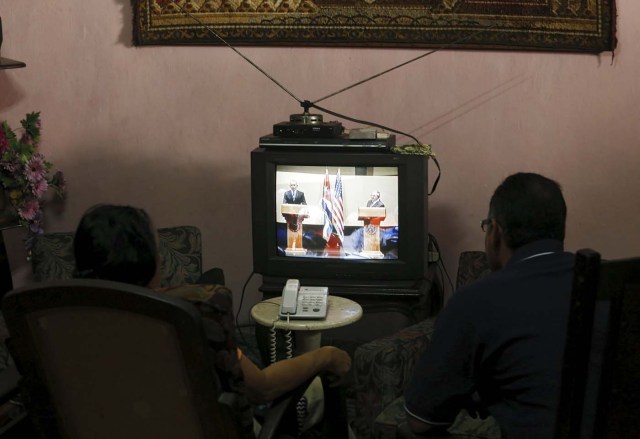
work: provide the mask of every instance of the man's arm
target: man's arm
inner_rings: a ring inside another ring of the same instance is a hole
[[[323,372],[327,372],[341,379],[351,369],[351,359],[346,352],[331,346],[325,346],[310,352],[288,359],[279,361],[261,370],[248,358],[244,354],[239,362],[243,373],[249,400],[254,403],[263,403],[268,402],[295,388],[307,380]]]
[[[434,435],[439,437],[442,435],[447,435],[446,430],[450,425],[450,423],[431,423],[424,420],[420,419],[407,410],[405,405],[405,410],[407,414],[407,426],[411,432],[417,435],[423,436],[423,435],[428,437]]]
[[[460,410],[464,408],[475,388],[474,358],[476,351],[477,336],[475,332],[475,326],[470,318],[473,309],[469,309],[470,302],[464,299],[464,294],[459,292],[451,298],[437,319],[431,343],[423,354],[404,393],[405,399],[405,407],[408,417],[408,425],[414,433],[424,433],[435,427],[444,428],[452,423]]]
[[[409,413],[407,417],[407,422],[411,431],[414,433],[420,434],[425,433],[432,429],[432,425],[417,419],[412,416]]]

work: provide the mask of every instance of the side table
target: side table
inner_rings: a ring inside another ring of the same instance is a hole
[[[276,327],[275,329],[296,331],[296,354],[307,352],[321,347],[321,334],[323,330],[346,326],[359,320],[363,314],[362,307],[355,301],[343,297],[328,295],[327,318],[320,320],[281,320],[278,315],[282,297],[276,297],[265,300],[254,305],[251,310],[251,316],[257,323],[268,328]]]

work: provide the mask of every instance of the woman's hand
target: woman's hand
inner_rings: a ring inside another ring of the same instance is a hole
[[[352,365],[352,361],[348,353],[338,348],[331,346],[326,346],[319,349],[326,358],[326,362],[325,371],[331,386],[336,386],[341,384],[344,378],[350,370]]]

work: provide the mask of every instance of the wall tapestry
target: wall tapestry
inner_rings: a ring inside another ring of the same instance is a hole
[[[527,50],[549,50],[598,53],[615,49],[615,0],[315,0],[132,0],[134,9],[134,45],[224,44],[214,36],[214,32],[232,45],[390,47],[426,48],[431,47]]]

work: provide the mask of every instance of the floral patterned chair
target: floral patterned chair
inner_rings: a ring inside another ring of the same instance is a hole
[[[159,250],[161,258],[161,287],[170,287],[197,283],[203,275],[202,268],[202,246],[200,229],[193,226],[178,226],[158,229],[159,245]],[[66,233],[48,233],[40,236],[35,240],[31,259],[34,278],[37,282],[53,280],[72,279],[75,263],[73,252],[73,232]],[[214,268],[206,272],[207,283],[224,285],[224,272],[218,268]]]
[[[357,348],[354,355],[353,364],[355,404],[355,418],[351,424],[358,438],[395,438],[397,425],[405,419],[403,393],[418,360],[430,341],[436,317],[431,317],[404,329],[391,336],[372,341]],[[456,283],[457,289],[472,282],[489,273],[489,268],[485,253],[481,251],[465,251],[460,254]],[[488,428],[489,431],[480,431],[467,419],[456,420],[450,431],[475,430],[473,437],[492,437],[495,432],[493,428]],[[486,425],[480,428],[487,429]]]

